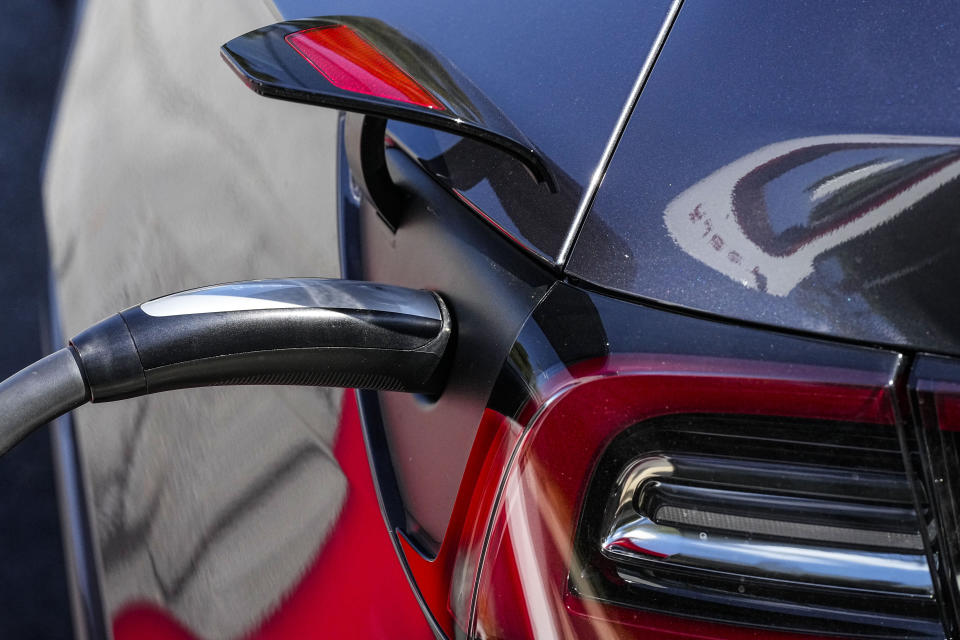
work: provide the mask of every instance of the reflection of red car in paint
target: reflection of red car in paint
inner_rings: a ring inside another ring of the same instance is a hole
[[[342,507],[336,527],[324,544],[320,552],[292,592],[286,594],[275,612],[246,637],[259,640],[311,637],[319,633],[325,637],[358,637],[384,640],[401,636],[412,639],[433,637],[411,592],[384,530],[369,472],[355,400],[349,392],[344,398],[336,446],[333,452],[350,485],[350,491]],[[113,617],[112,628],[114,640],[193,640],[196,636],[157,605],[149,603],[131,603]]]

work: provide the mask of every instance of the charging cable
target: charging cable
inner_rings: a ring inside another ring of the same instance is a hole
[[[86,403],[113,401],[167,390],[216,385],[298,385],[344,387],[439,394],[445,381],[444,356],[452,334],[453,321],[443,299],[431,292],[364,282],[307,278],[240,282],[196,289],[152,300],[109,317],[74,337],[68,346],[40,360],[0,383],[0,456],[36,428]]]

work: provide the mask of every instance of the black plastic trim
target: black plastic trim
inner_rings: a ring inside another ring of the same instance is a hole
[[[221,55],[248,87],[261,95],[409,122],[476,139],[501,149],[521,161],[537,181],[556,191],[556,181],[543,155],[490,100],[452,64],[430,48],[376,19],[356,16],[327,16],[303,20],[296,20],[270,25],[240,36],[223,45]],[[284,38],[305,30],[347,26],[397,65],[444,106],[436,109],[341,89],[314,68]]]

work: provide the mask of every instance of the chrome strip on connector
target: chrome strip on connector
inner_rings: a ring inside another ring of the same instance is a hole
[[[303,278],[252,281],[210,286],[169,295],[141,304],[140,309],[151,317],[163,317],[236,311],[320,307],[332,309],[378,311],[423,317],[442,320],[434,295],[426,292],[416,295],[399,295],[395,289],[376,284],[333,279]]]

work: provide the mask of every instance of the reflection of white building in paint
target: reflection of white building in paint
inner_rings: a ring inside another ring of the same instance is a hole
[[[813,271],[815,258],[886,223],[960,175],[960,138],[868,135],[839,135],[801,138],[768,145],[725,166],[683,192],[667,206],[663,219],[672,238],[686,253],[745,286],[779,296],[785,296]]]

